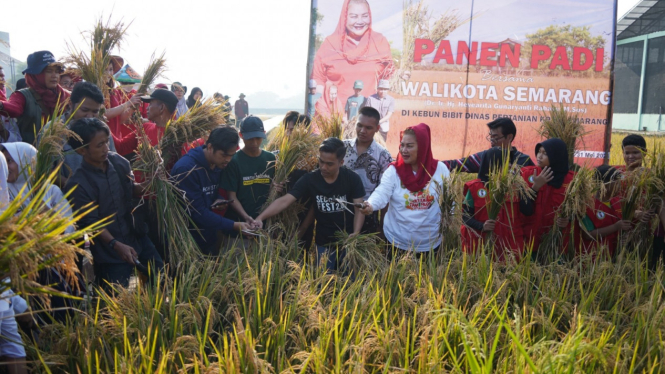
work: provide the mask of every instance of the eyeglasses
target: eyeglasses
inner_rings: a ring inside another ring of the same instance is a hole
[[[505,136],[500,136],[496,134],[491,134],[490,132],[486,138],[487,141],[497,141],[501,140],[505,138]]]

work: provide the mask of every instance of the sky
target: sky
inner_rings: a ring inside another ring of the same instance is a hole
[[[159,82],[180,81],[190,89],[199,86],[206,96],[219,91],[235,99],[242,92],[249,97],[263,91],[263,96],[290,102],[304,101],[311,0],[231,0],[167,1],[144,0],[140,1],[108,1],[68,0],[60,5],[51,1],[31,0],[22,2],[12,1],[4,4],[0,31],[10,32],[11,55],[24,62],[28,54],[38,50],[51,50],[59,59],[67,54],[67,43],[88,50],[81,33],[92,28],[97,19],[111,15],[113,21],[131,22],[125,42],[118,54],[139,73],[144,70],[153,53],[166,52],[168,70]],[[618,0],[618,18],[632,8],[639,0]],[[395,12],[376,10],[373,14],[384,19],[385,26],[395,24]],[[340,9],[342,0],[317,0],[321,8]],[[322,30],[334,29],[338,19],[324,17]],[[27,16],[26,4],[36,11]],[[382,3],[386,0],[368,0],[373,4]],[[26,19],[30,19],[30,26],[26,27]]]

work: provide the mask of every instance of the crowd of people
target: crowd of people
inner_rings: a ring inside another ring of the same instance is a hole
[[[316,248],[316,255],[329,271],[338,271],[346,253],[338,246],[339,234],[380,233],[390,248],[389,256],[436,253],[444,243],[440,228],[443,213],[438,203],[440,188],[455,170],[478,175],[464,185],[463,224],[460,234],[465,252],[476,252],[490,236],[495,240],[491,254],[497,262],[518,260],[531,250],[536,251],[545,234],[557,225],[564,235],[574,235],[575,248],[561,247],[561,252],[592,253],[606,247],[609,257],[617,250],[619,233],[633,230],[638,222],[664,221],[663,209],[655,206],[638,211],[634,220],[624,220],[621,214],[622,174],[639,169],[647,149],[643,136],[627,135],[622,142],[625,165],[597,167],[597,176],[606,186],[582,221],[556,215],[575,173],[570,166],[565,142],[554,137],[535,146],[536,163],[511,145],[518,135],[515,124],[507,117],[488,122],[488,149],[461,159],[440,161],[433,158],[431,130],[425,122],[407,128],[401,135],[396,155],[374,140],[377,134],[385,137],[392,108],[386,80],[376,82],[377,94],[363,97],[364,82],[357,80],[344,108],[345,120],[355,124],[354,139],[321,138],[314,171],[294,170],[286,184],[274,182],[276,154],[261,148],[267,135],[261,118],[251,115],[243,94],[234,106],[238,126],[220,125],[197,144],[182,148],[167,167],[188,205],[190,228],[201,253],[214,257],[235,247],[250,251],[256,244],[255,231],[264,228],[264,222],[297,202],[306,208],[299,218],[298,237],[304,249]],[[198,106],[204,95],[197,87],[186,97],[187,87],[175,81],[170,87],[158,83],[150,95],[138,96],[130,85],[113,78],[126,65],[118,55],[112,58],[107,70],[107,87],[99,87],[70,73],[47,50],[30,54],[25,72],[27,86],[6,98],[0,89],[0,113],[3,125],[0,161],[2,204],[29,192],[28,168],[37,156],[42,126],[55,112],[57,103],[67,103],[66,119],[70,117],[69,130],[74,134],[63,147],[63,159],[53,164],[60,172],[44,198],[48,207],[69,216],[85,207],[96,207],[76,223],[83,228],[106,217],[112,217],[91,245],[95,281],[101,286],[112,284],[128,285],[130,278],[137,270],[152,279],[170,262],[168,241],[160,234],[153,205],[137,203],[146,196],[146,177],[132,165],[139,143],[136,126],[143,127],[151,145],[158,144],[168,123]],[[506,200],[497,217],[490,220],[487,184],[491,171],[507,162],[517,165],[532,195]],[[26,311],[26,302],[8,291],[0,297],[1,356],[18,362],[25,355],[13,315]],[[327,84],[322,105],[314,104],[317,116],[339,110],[336,85]],[[286,138],[298,126],[310,127],[310,116],[289,111],[282,122]],[[651,266],[655,266],[665,248],[662,225],[654,234]],[[130,120],[138,114],[143,118],[140,125]],[[267,204],[271,193],[282,196]],[[309,95],[316,95],[314,81]],[[570,230],[575,224],[584,230]]]

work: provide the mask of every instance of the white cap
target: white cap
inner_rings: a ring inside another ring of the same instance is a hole
[[[388,80],[380,80],[378,86],[378,88],[383,89],[390,89],[390,84]]]
[[[311,90],[311,88],[315,88],[317,87],[317,83],[316,80],[312,79],[310,79],[309,82],[308,86]]]

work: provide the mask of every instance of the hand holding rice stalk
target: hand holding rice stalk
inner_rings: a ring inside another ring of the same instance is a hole
[[[64,103],[58,102],[50,119],[41,129],[37,137],[37,152],[35,169],[32,174],[32,183],[35,184],[39,180],[43,178],[47,178],[53,170],[55,163],[59,164],[64,160],[63,147],[70,137],[80,139],[77,134],[69,130],[68,125],[71,120],[74,113],[71,113],[69,117],[65,119],[65,112],[69,102],[67,99]]]
[[[578,114],[569,113],[565,109],[562,103],[558,109],[553,103],[548,113],[543,111],[543,117],[550,118],[543,121],[539,130],[541,136],[547,139],[554,138],[561,138],[566,144],[568,152],[568,158],[569,166],[573,167],[575,151],[578,141],[583,142],[583,136],[588,133],[584,128]]]
[[[595,177],[595,170],[586,167],[578,170],[573,178],[566,188],[565,196],[563,201],[556,212],[556,218],[565,218],[571,220],[570,226],[574,231],[577,226],[573,223],[578,220],[582,220],[586,214],[587,208],[593,208],[595,199],[596,193],[600,187]],[[555,222],[550,231],[543,239],[538,252],[540,256],[547,256],[549,260],[555,260],[564,249],[563,237],[561,229]],[[568,256],[574,255],[574,245],[570,245],[568,249]],[[573,236],[571,233],[570,238],[572,244]]]
[[[170,121],[166,126],[163,136],[159,143],[159,148],[162,152],[165,163],[169,164],[174,153],[179,153],[183,144],[189,144],[200,138],[206,138],[211,131],[217,127],[225,124],[224,107],[217,105],[214,99],[210,98],[189,109],[187,113],[175,120]]]

